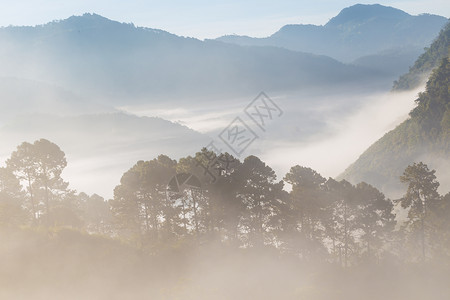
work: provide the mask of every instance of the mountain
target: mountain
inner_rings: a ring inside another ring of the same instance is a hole
[[[18,114],[24,115],[32,113],[48,114],[69,115],[90,114],[104,112],[112,112],[116,111],[113,107],[107,106],[96,102],[95,99],[86,99],[75,93],[57,86],[36,81],[9,77],[0,77],[0,126],[9,122]]]
[[[377,71],[384,74],[390,78],[398,78],[399,74],[406,73],[411,65],[423,51],[423,49],[416,49],[392,49],[382,52],[378,54],[367,55],[359,58],[353,61],[352,64],[358,66]]]
[[[86,98],[90,98],[108,104],[121,104],[133,102],[145,102],[200,98],[208,100],[217,97],[224,99],[236,96],[254,96],[262,90],[267,92],[297,90],[307,87],[322,86],[335,86],[345,83],[371,83],[377,80],[386,81],[381,74],[363,67],[346,65],[328,57],[309,54],[273,47],[245,47],[214,41],[205,41],[177,36],[161,30],[137,27],[132,24],[119,23],[95,14],[87,14],[33,27],[8,27],[0,28],[0,76],[20,78],[43,82],[66,89]]]
[[[421,161],[427,164],[432,168],[437,170],[437,176],[444,193],[450,190],[450,177],[448,171],[450,167],[450,67],[449,57],[445,57],[441,62],[440,66],[433,71],[427,83],[425,92],[421,93],[416,101],[417,105],[410,113],[410,117],[396,128],[386,134],[379,140],[367,149],[340,177],[353,182],[365,181],[380,188],[389,195],[396,197],[400,196],[404,191],[399,179],[406,167],[410,164]]]
[[[417,87],[424,82],[434,68],[438,67],[443,58],[447,57],[449,53],[450,41],[450,23],[449,21],[441,31],[439,35],[430,46],[415,62],[406,74],[402,75],[398,80],[394,82],[393,90],[398,91],[412,89]]]
[[[427,14],[412,16],[398,9],[377,4],[371,5],[356,4],[343,10],[323,26],[307,25],[286,25],[277,32],[267,38],[254,38],[243,36],[224,36],[217,39],[221,41],[241,45],[275,46],[293,50],[329,56],[338,60],[346,62],[351,62],[366,56],[380,56],[380,61],[386,56],[386,52],[404,52],[410,59],[403,62],[397,70],[405,73],[414,60],[424,47],[428,46],[448,20],[444,17]]]
[[[145,118],[116,112],[122,110],[132,111],[141,115],[155,115],[157,110],[187,112],[194,119],[207,112],[212,112],[210,119],[219,119],[219,115],[230,112],[230,118],[223,117],[220,132],[263,90],[272,96],[276,90],[280,94],[317,87],[337,88],[348,91],[346,84],[363,87],[379,80],[386,82],[382,75],[362,67],[347,65],[328,57],[309,54],[273,47],[245,47],[214,41],[205,41],[177,36],[161,30],[150,29],[113,21],[95,14],[86,14],[38,26],[10,27],[0,28],[0,117],[1,162],[21,143],[46,138],[59,145],[68,155],[67,180],[78,190],[110,196],[121,175],[138,160],[151,159],[163,152],[175,158],[194,153],[211,142],[207,136],[175,123],[156,118]],[[305,101],[315,104],[311,98],[296,96],[291,101],[299,109],[307,106],[298,103]],[[330,103],[336,100],[326,97]]]

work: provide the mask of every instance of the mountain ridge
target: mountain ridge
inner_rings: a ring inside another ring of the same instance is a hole
[[[425,14],[414,16],[395,8],[383,6],[378,4],[370,5],[357,4],[343,9],[340,13],[324,25],[314,25],[292,24],[286,25],[273,34],[265,38],[254,38],[239,36],[223,36],[216,39],[226,42],[242,45],[251,45],[264,46],[269,45],[283,47],[292,50],[326,55],[344,62],[351,62],[363,56],[373,55],[386,50],[400,48],[405,45],[416,52],[428,46],[446,22],[447,18],[435,15]]]
[[[350,21],[363,21],[367,19],[379,17],[390,18],[405,18],[411,15],[399,9],[393,7],[380,5],[381,4],[371,4],[367,5],[363,4],[355,4],[355,5],[342,9],[338,15],[330,19],[324,26],[337,26],[342,25]]]
[[[364,67],[347,65],[331,58],[314,54],[303,53],[275,47],[244,47],[211,40],[202,41],[192,38],[180,37],[163,31],[137,27],[132,24],[115,22],[98,15],[87,14],[35,27],[8,27],[0,29],[0,62],[3,66],[0,75],[42,81],[85,94],[92,93],[95,98],[122,104],[127,101],[152,101],[163,98],[167,100],[188,97],[208,98],[219,95],[223,98],[238,96],[252,96],[263,90],[270,92],[296,90],[305,87],[340,84],[344,82],[371,82],[375,80],[387,81],[382,74]]]

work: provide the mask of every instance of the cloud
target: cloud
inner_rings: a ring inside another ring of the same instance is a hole
[[[369,146],[407,118],[409,112],[414,106],[414,99],[422,89],[401,93],[389,93],[367,96],[363,101],[364,105],[355,112],[345,117],[327,120],[328,125],[332,133],[328,135],[322,135],[310,142],[303,141],[299,142],[293,141],[277,142],[276,146],[267,149],[261,154],[262,159],[274,168],[281,177],[293,166],[297,164],[312,168],[327,177],[334,177],[340,174],[366,150]]]

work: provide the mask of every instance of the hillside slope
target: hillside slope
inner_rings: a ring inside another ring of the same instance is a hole
[[[439,35],[425,52],[417,59],[412,67],[410,67],[409,72],[401,76],[398,80],[394,82],[393,90],[398,91],[412,89],[417,87],[424,82],[434,68],[438,67],[443,58],[448,56],[450,44],[450,22],[441,30]]]
[[[328,57],[296,52],[274,47],[243,47],[215,41],[201,41],[196,39],[180,37],[161,30],[156,30],[113,21],[98,15],[85,14],[35,27],[12,27],[0,28],[0,76],[5,76],[35,80],[59,86],[87,98],[104,99],[105,103],[121,104],[133,102],[151,102],[172,99],[185,99],[239,96],[252,96],[263,90],[267,92],[297,90],[303,87],[322,86],[335,86],[348,82],[359,84],[364,81],[370,83],[377,79],[387,81],[382,75],[362,67],[346,65]]]
[[[438,179],[441,183],[442,192],[448,192],[450,188],[450,177],[448,171],[450,167],[450,63],[448,58],[444,58],[439,66],[432,74],[427,83],[425,92],[420,94],[417,100],[417,107],[410,112],[410,118],[388,133],[366,150],[340,177],[353,182],[365,181],[380,188],[390,196],[397,197],[402,194],[403,188],[400,184],[399,177],[407,166],[412,163],[421,161],[427,164],[432,168],[437,170]]]

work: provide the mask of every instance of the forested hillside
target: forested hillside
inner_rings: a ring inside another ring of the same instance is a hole
[[[427,83],[425,92],[421,93],[416,101],[418,106],[410,112],[410,117],[396,128],[385,135],[360,156],[358,160],[345,171],[341,177],[353,182],[366,181],[380,188],[384,191],[397,195],[402,188],[396,180],[401,174],[405,167],[414,162],[425,161],[438,170],[445,177],[441,179],[445,182],[444,189],[448,191],[450,184],[450,178],[448,178],[450,151],[450,64],[448,58],[444,58],[437,69],[431,75]]]
[[[398,80],[394,82],[393,90],[398,91],[416,88],[417,87],[424,82],[434,68],[438,67],[442,60],[443,59],[448,56],[450,44],[450,21],[441,31],[439,35],[429,47],[425,49],[426,51],[417,59],[412,67],[410,67],[409,72],[401,76]]]

